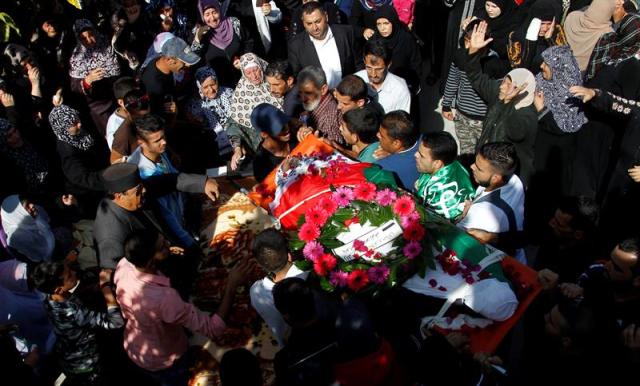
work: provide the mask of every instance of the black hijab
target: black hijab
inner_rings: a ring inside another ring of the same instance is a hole
[[[386,43],[387,47],[391,50],[395,49],[399,42],[401,34],[406,31],[403,23],[400,22],[398,15],[394,7],[390,5],[383,5],[375,11],[374,19],[377,24],[377,19],[383,18],[387,19],[392,25],[392,33],[387,37],[382,37],[379,33],[376,26],[376,36],[380,39]]]
[[[484,6],[479,9],[476,16],[486,21],[491,31],[491,36],[495,39],[506,40],[510,32],[517,26],[518,22],[515,16],[516,12],[516,8],[513,0],[486,0],[495,4],[502,12],[495,18],[489,17]]]

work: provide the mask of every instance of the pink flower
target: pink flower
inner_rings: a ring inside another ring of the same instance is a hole
[[[420,217],[420,216],[417,212],[413,212],[406,216],[401,216],[401,227],[406,228],[415,223],[419,223]]]
[[[358,269],[351,272],[348,276],[348,280],[347,284],[350,289],[356,292],[363,288],[368,284],[369,280],[366,270]]]
[[[330,273],[330,277],[329,280],[332,285],[336,287],[343,287],[347,286],[348,282],[348,273],[340,271],[334,271]]]
[[[407,216],[415,210],[415,204],[412,198],[408,196],[402,196],[396,200],[393,206],[394,213],[400,216]]]
[[[377,192],[376,196],[376,200],[380,205],[384,206],[388,206],[390,205],[396,200],[397,196],[395,192],[390,189],[387,188]]]
[[[333,255],[329,254],[323,254],[315,261],[313,266],[314,272],[320,276],[325,276],[329,274],[333,270],[337,264],[337,260]]]
[[[369,280],[376,284],[383,284],[387,279],[389,275],[390,271],[389,267],[383,265],[379,265],[369,269],[368,272]]]
[[[354,197],[353,191],[349,188],[343,187],[339,187],[332,195],[332,199],[336,202],[339,207],[345,207],[350,204]]]
[[[376,195],[376,185],[372,183],[368,182],[364,182],[357,185],[354,189],[354,194],[356,199],[369,202],[373,200]]]
[[[316,241],[311,241],[307,243],[303,249],[303,254],[305,258],[312,261],[316,261],[323,253],[324,255],[324,250],[323,246]]]
[[[329,216],[333,215],[338,208],[338,206],[335,201],[328,197],[324,197],[318,202],[317,207],[322,210],[326,212]]]
[[[417,241],[421,240],[424,236],[425,232],[424,228],[420,225],[415,223],[414,224],[410,224],[407,228],[404,229],[403,234],[403,238],[407,240],[413,241]]]
[[[305,215],[305,219],[307,223],[311,223],[315,224],[319,227],[321,227],[325,224],[329,217],[329,214],[321,208],[312,208],[307,211]]]
[[[368,249],[363,241],[357,239],[353,242],[353,246],[356,251],[362,252],[366,252]]]
[[[314,223],[310,223],[303,224],[298,233],[298,237],[302,240],[307,242],[316,240],[320,235],[320,230]]]
[[[422,248],[419,242],[415,241],[412,241],[405,245],[403,249],[403,254],[408,257],[406,258],[412,259],[419,255],[422,250]]]

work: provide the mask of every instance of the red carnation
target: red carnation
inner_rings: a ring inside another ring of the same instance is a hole
[[[366,270],[359,269],[351,272],[348,277],[347,282],[348,287],[352,290],[356,292],[363,288],[368,284],[369,280],[368,275]]]
[[[316,240],[320,235],[320,231],[317,225],[310,223],[305,223],[300,229],[298,233],[298,237],[302,240],[307,242]]]
[[[419,241],[423,238],[425,234],[425,230],[424,229],[420,224],[414,223],[404,229],[403,234],[403,238],[407,240],[414,241]]]
[[[354,195],[356,199],[364,201],[371,201],[375,198],[376,194],[376,185],[372,183],[368,182],[364,182],[357,185],[354,189]]]
[[[322,227],[326,222],[329,217],[329,214],[321,208],[312,208],[306,212],[305,217],[306,222],[315,224],[319,227]]]
[[[396,200],[393,206],[394,213],[400,216],[407,216],[415,210],[415,204],[412,198],[408,196],[403,196]]]
[[[322,210],[326,212],[329,216],[333,214],[338,208],[338,206],[336,202],[331,199],[327,197],[323,197],[318,203],[317,207]]]
[[[329,254],[324,254],[318,258],[314,263],[314,272],[320,276],[325,276],[334,269],[337,263],[336,259],[333,255]]]

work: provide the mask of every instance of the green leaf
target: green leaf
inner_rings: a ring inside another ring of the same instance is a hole
[[[299,229],[305,222],[305,215],[303,214],[301,214],[298,219],[297,222],[297,228]]]
[[[328,292],[332,292],[336,289],[335,288],[329,281],[326,277],[321,277],[320,280],[320,285],[323,290]]]
[[[302,240],[301,240],[296,237],[294,238],[292,238],[289,243],[289,246],[291,250],[296,251],[302,249],[306,243]]]
[[[309,271],[313,268],[313,264],[310,261],[306,260],[296,260],[294,263],[298,269],[302,270],[303,271]]]
[[[346,208],[340,208],[333,214],[332,219],[333,222],[339,224],[343,225],[345,221],[349,220],[349,219],[353,218],[354,214],[352,209]]]

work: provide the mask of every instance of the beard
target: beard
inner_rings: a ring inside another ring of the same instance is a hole
[[[321,100],[321,97],[320,97],[315,100],[311,102],[307,103],[303,103],[303,107],[305,111],[310,112],[314,111],[319,105]]]

